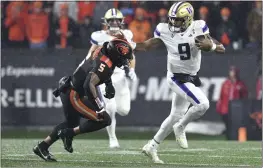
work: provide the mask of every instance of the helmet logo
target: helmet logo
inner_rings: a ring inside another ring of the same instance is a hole
[[[187,8],[186,8],[189,14],[193,13],[192,12],[192,9],[189,7]]]
[[[120,54],[125,55],[129,53],[129,48],[126,44],[120,43],[121,44],[116,44],[116,46],[117,50]]]

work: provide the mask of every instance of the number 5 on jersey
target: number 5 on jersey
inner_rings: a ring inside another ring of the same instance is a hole
[[[105,67],[105,64],[101,63],[98,70],[99,72],[103,72]]]

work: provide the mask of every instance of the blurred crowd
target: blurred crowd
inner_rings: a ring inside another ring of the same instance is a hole
[[[33,49],[38,48],[88,48],[90,45],[90,36],[92,32],[106,28],[102,23],[102,18],[107,10],[111,8],[117,8],[122,12],[125,17],[125,28],[129,29],[134,33],[134,42],[141,42],[153,37],[153,32],[157,24],[161,22],[167,22],[167,14],[170,7],[176,1],[138,1],[134,0],[132,1],[68,1],[67,2],[57,1],[53,2],[49,1],[17,1],[1,2],[1,34],[2,36],[1,41],[2,47],[13,48],[29,48]],[[230,2],[226,1],[220,2],[215,1],[191,2],[195,9],[195,19],[201,19],[206,21],[210,29],[211,36],[215,37],[219,41],[224,44],[226,48],[237,50],[248,47],[255,48],[261,46],[262,40],[262,1],[234,1]]]

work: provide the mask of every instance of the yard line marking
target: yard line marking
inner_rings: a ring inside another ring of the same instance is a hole
[[[159,150],[162,152],[173,152],[176,151],[174,152],[179,151],[189,152],[196,151],[215,151],[215,149],[201,148],[186,149],[180,149],[182,148],[178,149],[170,149],[166,150],[168,149],[164,150]]]
[[[122,164],[144,164],[148,162],[127,162],[121,161],[123,162],[113,161],[97,161],[93,162],[95,161],[81,160],[57,160],[60,162],[77,162],[94,163],[105,163]],[[39,159],[34,159],[28,158],[24,159],[10,158],[3,158],[0,160],[8,160],[25,161],[42,161]],[[236,166],[243,167],[247,167],[252,165],[239,165],[223,164],[220,164],[216,165],[217,166],[223,166],[238,167]],[[163,165],[167,164],[165,165],[180,165],[189,166],[189,163],[177,162],[175,163],[166,163]],[[199,166],[215,166],[214,164],[194,164],[192,165]],[[158,165],[157,163],[156,165]]]
[[[87,152],[75,152],[72,154],[79,155],[87,154],[100,155],[106,154],[117,155],[142,155],[141,151],[135,151],[123,150],[120,150],[116,151],[105,151]],[[259,159],[262,157],[258,156],[260,157],[254,156],[234,156],[228,155],[224,156],[218,155],[203,155],[199,157],[219,158],[226,158],[224,157],[231,158],[244,158]],[[193,156],[197,157],[200,155],[193,154],[189,154],[185,155],[179,154],[164,153],[160,152],[159,155],[162,156],[183,156],[181,157],[189,156]],[[21,157],[34,156],[36,155],[32,153],[32,154],[27,153],[25,154],[6,154],[8,155],[3,154],[2,156],[11,157]],[[63,152],[55,152],[51,154],[58,155],[68,155],[71,153]]]
[[[37,156],[35,154],[31,153],[26,153],[24,154],[2,154],[2,156],[13,157],[20,157],[33,156]],[[50,152],[51,154],[58,155],[69,155],[72,153],[64,152]],[[82,154],[79,152],[74,152],[74,154]],[[90,152],[86,152],[87,154]]]

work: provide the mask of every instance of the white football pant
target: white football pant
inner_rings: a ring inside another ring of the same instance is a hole
[[[154,137],[155,141],[159,142],[159,143],[163,141],[172,131],[173,129],[173,125],[178,122],[181,126],[185,128],[187,124],[193,120],[200,118],[206,112],[209,107],[209,101],[205,95],[201,90],[201,89],[197,87],[193,84],[189,82],[180,85],[174,76],[173,73],[168,72],[167,75],[167,79],[168,85],[172,90],[174,92],[172,101],[172,105],[170,114],[164,121],[161,126],[159,130]],[[188,109],[190,102],[193,106]]]
[[[104,101],[106,105],[106,111],[108,112],[110,116],[112,121],[111,125],[107,127],[107,130],[110,140],[117,140],[116,134],[115,132],[116,124],[116,120],[115,113],[117,112],[119,115],[124,116],[128,115],[128,114],[130,110],[130,105],[131,101],[130,94],[129,86],[124,70],[118,69],[117,70],[117,66],[115,70],[111,77],[113,85],[115,89],[115,97],[111,99],[108,99],[103,96]],[[105,84],[104,84],[100,86],[100,89],[103,95],[105,94]]]

